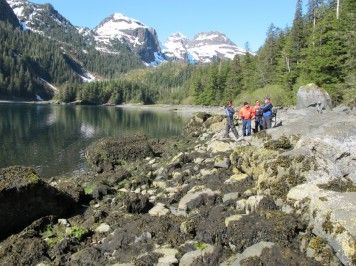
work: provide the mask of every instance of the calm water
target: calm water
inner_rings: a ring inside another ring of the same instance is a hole
[[[67,106],[18,104],[0,104],[0,168],[13,165],[33,166],[44,177],[48,177],[65,174],[85,168],[84,152],[87,146],[94,141],[103,137],[120,136],[140,131],[150,136],[158,138],[176,136],[180,134],[184,123],[183,119],[172,112],[154,112],[122,109],[113,107]]]

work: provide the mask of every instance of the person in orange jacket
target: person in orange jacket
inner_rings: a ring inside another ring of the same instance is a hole
[[[250,106],[247,102],[245,102],[243,107],[240,109],[239,114],[240,119],[243,121],[243,136],[250,136],[251,134],[251,120],[254,119],[255,115],[255,113],[254,108]]]

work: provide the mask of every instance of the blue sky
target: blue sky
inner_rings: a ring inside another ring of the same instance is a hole
[[[32,2],[41,3],[51,3],[58,11],[72,22],[75,26],[86,26],[93,28],[112,13],[119,12],[139,20],[148,25],[153,27],[157,30],[160,41],[164,42],[173,32],[183,32],[187,37],[192,37],[197,33],[204,31],[220,31],[224,33],[240,47],[244,47],[244,42],[249,42],[251,50],[255,51],[263,44],[268,26],[272,23],[279,27],[283,28],[288,25],[291,25],[295,10],[296,0],[32,0]]]

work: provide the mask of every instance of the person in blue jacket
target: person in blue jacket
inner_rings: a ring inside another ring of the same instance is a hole
[[[239,136],[234,124],[234,118],[235,111],[232,105],[232,101],[230,100],[229,100],[224,108],[225,113],[227,118],[226,128],[224,137],[226,138],[230,137],[229,136],[230,129],[233,132],[234,136],[238,139]]]
[[[273,106],[270,97],[265,97],[264,102],[266,103],[261,107],[263,115],[262,113],[262,115],[263,129],[267,129],[271,128],[272,121],[272,117],[273,111],[272,113]]]

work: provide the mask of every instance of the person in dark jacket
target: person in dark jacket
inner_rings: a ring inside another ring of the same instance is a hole
[[[261,107],[259,100],[256,100],[256,103],[254,107],[255,115],[255,124],[254,133],[258,133],[259,131],[263,130],[263,122],[262,117],[263,115]]]
[[[239,136],[234,124],[234,118],[235,111],[232,105],[232,101],[231,100],[227,102],[227,104],[224,108],[225,113],[227,118],[226,128],[224,137],[226,138],[230,137],[229,136],[230,129],[233,132],[234,136],[238,139]]]
[[[262,111],[262,117],[263,125],[263,129],[267,129],[271,128],[272,120],[272,114],[273,114],[272,110],[273,106],[270,97],[265,97],[265,101],[264,99],[265,104],[261,107]]]

